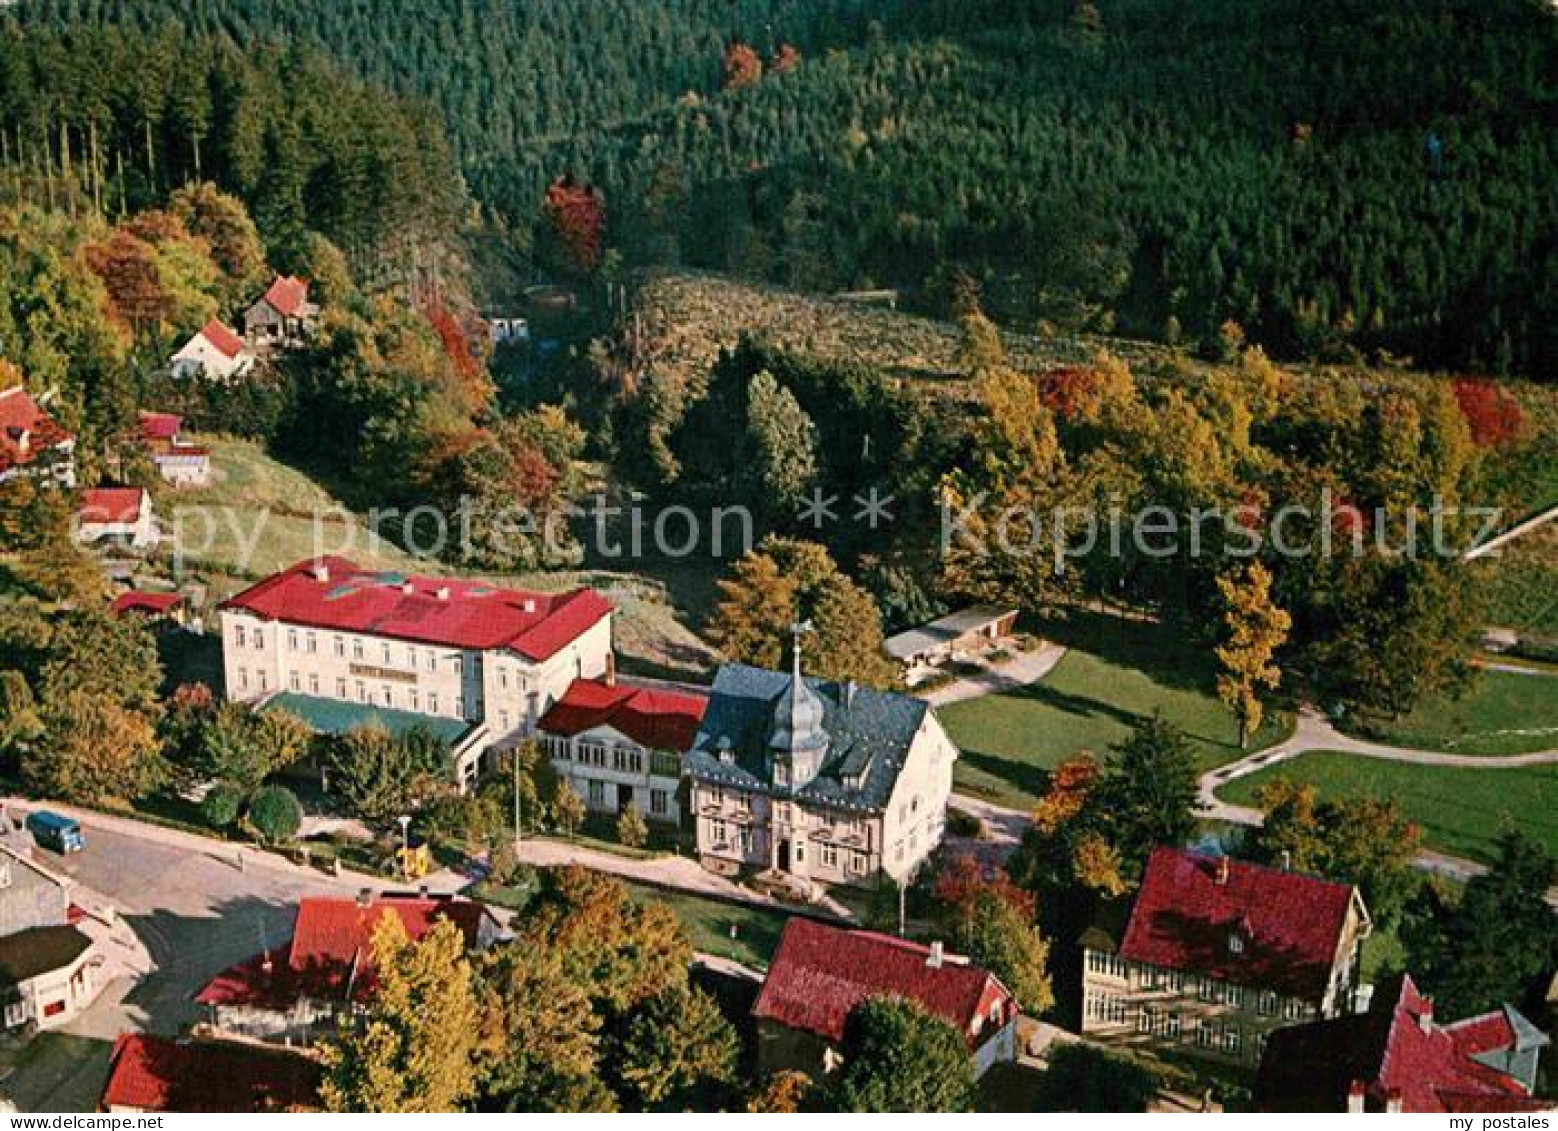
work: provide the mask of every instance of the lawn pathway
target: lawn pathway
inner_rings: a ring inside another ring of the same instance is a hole
[[[1353,738],[1340,733],[1320,712],[1308,706],[1301,710],[1293,736],[1280,744],[1202,775],[1199,787],[1204,816],[1234,824],[1259,827],[1264,817],[1259,809],[1222,801],[1215,792],[1235,780],[1311,752],[1331,752],[1417,765],[1474,770],[1508,769],[1558,763],[1558,749],[1520,755],[1486,756],[1448,753],[1399,747]],[[1488,870],[1478,862],[1426,849],[1414,860],[1418,868],[1463,882]],[[1548,895],[1549,902],[1558,907],[1558,886]]]

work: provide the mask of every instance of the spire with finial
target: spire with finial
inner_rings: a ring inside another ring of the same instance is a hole
[[[798,621],[790,626],[792,637],[792,676],[776,705],[773,729],[769,745],[774,759],[777,782],[797,789],[810,782],[819,771],[830,741],[823,728],[824,706],[820,698],[807,685],[802,672],[802,636],[816,631],[810,621]]]

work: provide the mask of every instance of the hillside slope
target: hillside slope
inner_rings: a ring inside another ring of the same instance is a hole
[[[1548,376],[1558,365],[1558,267],[1552,185],[1558,166],[1558,136],[1550,127],[1558,75],[1558,15],[1538,0],[1195,0],[673,0],[422,0],[411,19],[385,20],[378,4],[316,0],[280,5],[218,0],[35,0],[23,8],[29,20],[179,27],[228,35],[246,47],[269,38],[317,44],[357,69],[432,100],[445,116],[475,193],[518,225],[518,241],[549,266],[538,210],[546,186],[565,171],[604,187],[612,242],[634,262],[684,262],[821,291],[873,283],[925,288],[932,303],[952,265],[983,280],[989,309],[1013,325],[1115,326],[1135,336],[1206,339],[1231,318],[1274,353],[1308,357],[1351,344],[1446,367],[1472,365]],[[727,82],[721,61],[729,41],[751,44],[766,77]],[[798,44],[801,56],[773,67],[781,40]]]

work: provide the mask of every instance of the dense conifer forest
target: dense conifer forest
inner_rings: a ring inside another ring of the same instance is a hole
[[[1276,354],[1327,357],[1384,351],[1429,365],[1550,374],[1558,355],[1552,312],[1558,305],[1558,130],[1552,129],[1558,20],[1539,0],[1324,0],[958,0],[525,0],[431,0],[395,6],[315,0],[283,6],[240,0],[40,0],[22,9],[32,23],[133,25],[253,43],[300,42],[439,108],[473,192],[545,269],[541,199],[560,175],[599,186],[607,209],[607,241],[633,264],[673,261],[819,290],[893,285],[933,312],[944,309],[950,274],[962,270],[982,282],[987,309],[1012,327],[1092,328],[1187,343],[1210,341],[1229,319]],[[177,125],[175,87],[136,83],[154,118]],[[0,99],[10,130],[31,128],[36,99]]]

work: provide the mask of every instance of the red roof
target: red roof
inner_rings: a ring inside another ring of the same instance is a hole
[[[180,1042],[144,1034],[132,1033],[119,1035],[111,1055],[110,1074],[100,1102],[100,1109],[130,1108],[148,1111],[249,1113],[318,1108],[321,1067],[315,1060],[295,1053],[230,1042]]]
[[[561,698],[539,720],[539,729],[555,735],[570,737],[603,725],[609,726],[646,748],[683,752],[690,748],[708,705],[708,696],[697,694],[626,685],[613,685],[598,680],[575,679]]]
[[[230,359],[236,359],[245,347],[243,340],[234,332],[218,319],[210,319],[200,331],[200,335],[206,338],[216,350]]]
[[[893,936],[828,926],[799,916],[789,918],[752,1015],[835,1041],[842,1039],[847,1019],[857,1005],[870,998],[885,995],[914,1000],[964,1033],[971,1045],[977,1044],[976,1019],[984,1019],[979,1031],[994,1033],[1000,1025],[987,1026],[992,1006],[999,1005],[1001,1024],[1016,1012],[1010,994],[993,974],[959,959],[944,959],[940,966],[931,966],[931,949]]]
[[[146,494],[143,488],[94,488],[83,491],[81,507],[78,512],[83,523],[102,524],[132,524],[140,518]]]
[[[194,999],[201,1004],[285,1007],[301,997],[336,997],[348,991],[360,999],[371,986],[371,942],[374,929],[386,913],[398,916],[412,940],[421,939],[439,918],[448,918],[460,928],[469,946],[476,947],[485,910],[478,902],[445,898],[385,897],[363,904],[352,898],[304,898],[299,904],[292,938],[284,964],[262,954],[222,972]]]
[[[1199,855],[1161,846],[1152,852],[1119,952],[1128,961],[1204,975],[1235,984],[1276,990],[1308,1001],[1318,1001],[1325,995],[1355,894],[1352,886],[1231,859]],[[1226,859],[1227,879],[1219,883],[1220,866]]]
[[[361,569],[343,557],[303,561],[233,597],[221,606],[284,622],[470,649],[508,648],[534,661],[547,660],[612,613],[612,606],[602,595],[588,588],[553,594],[516,590],[467,579],[419,577]]]
[[[1379,985],[1369,1012],[1280,1030],[1271,1034],[1260,1068],[1256,1092],[1260,1105],[1271,1110],[1345,1110],[1347,1094],[1361,1083],[1368,1109],[1383,1110],[1393,1095],[1399,1095],[1404,1113],[1427,1113],[1547,1110],[1553,1102],[1533,1099],[1518,1080],[1473,1058],[1474,1054],[1512,1045],[1513,1031],[1507,1044],[1471,1049],[1456,1026],[1440,1026],[1433,1021],[1432,1002],[1421,994],[1408,976]],[[1484,1016],[1460,1024],[1479,1037],[1492,1036]]]
[[[181,428],[182,419],[178,414],[142,411],[139,416],[142,438],[149,441],[171,441],[176,438]]]
[[[308,293],[308,285],[306,281],[292,276],[277,276],[263,296],[262,300],[286,317],[298,317],[307,301]]]
[[[73,439],[47,412],[38,405],[22,386],[13,386],[0,391],[0,472],[32,462],[41,453]]]
[[[152,616],[165,615],[182,605],[184,601],[183,595],[176,593],[157,593],[132,590],[118,595],[110,605],[110,611],[117,615],[133,612]]]

